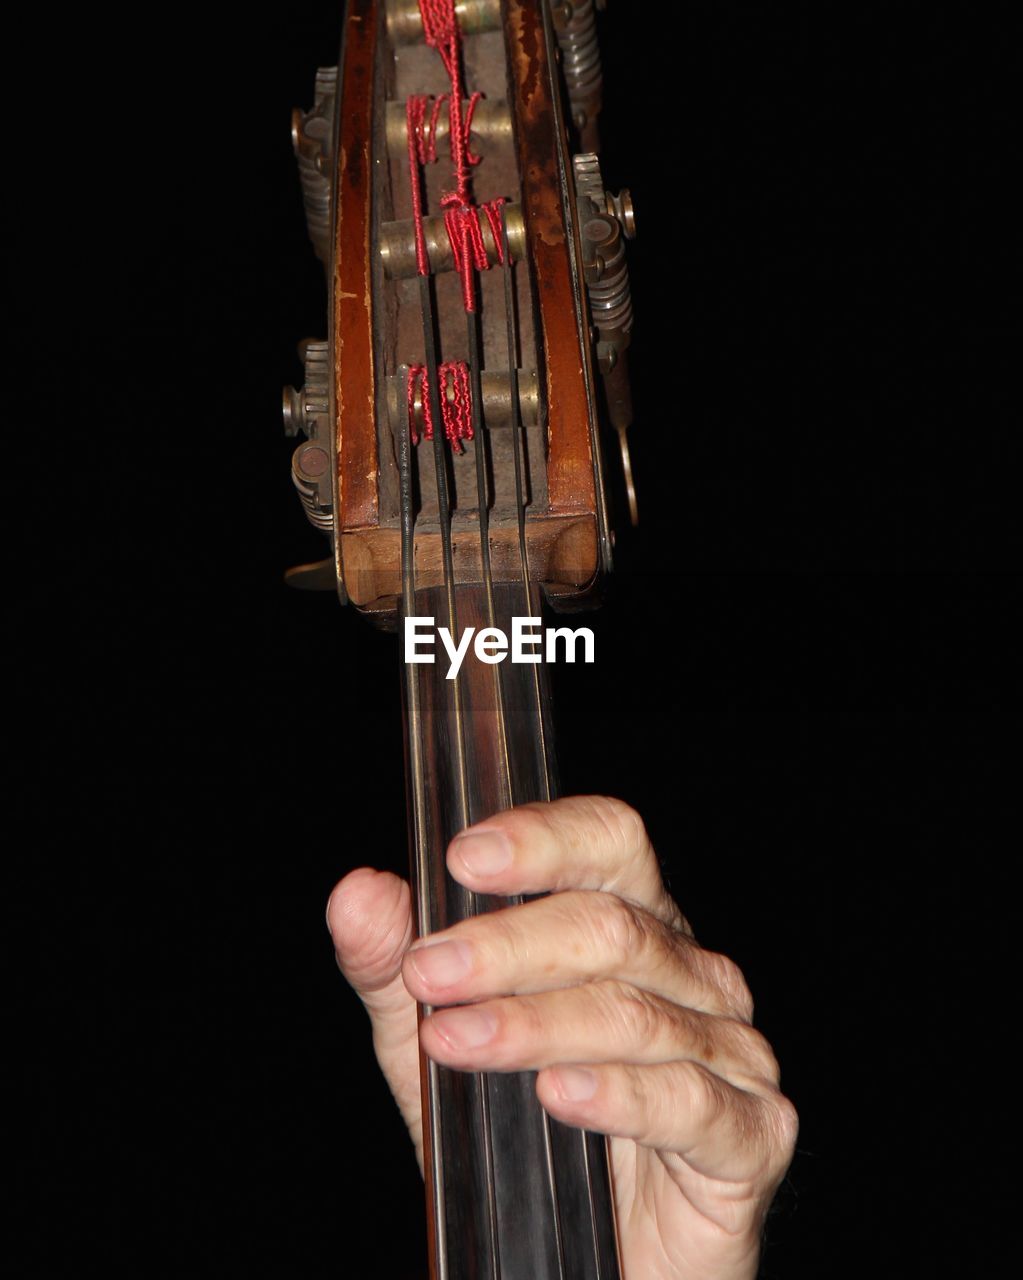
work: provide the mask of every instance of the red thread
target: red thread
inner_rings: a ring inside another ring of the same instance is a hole
[[[441,386],[440,404],[442,421],[446,437],[453,447],[462,452],[461,441],[473,439],[470,384],[467,364],[459,360],[440,363],[438,370]],[[410,365],[408,371],[406,391],[412,444],[419,444],[419,437],[415,429],[415,410],[417,395],[420,400],[424,440],[431,441],[435,432],[427,371],[424,365]]]
[[[481,163],[481,158],[470,151],[470,142],[472,121],[476,107],[484,95],[480,92],[474,92],[469,100],[463,128],[465,147],[465,157],[469,165],[474,167]]]
[[[423,130],[427,98],[421,95],[409,96],[406,105],[406,119],[411,193],[416,254],[417,272],[422,276],[429,275],[429,264],[423,220],[422,193],[420,171],[420,166],[425,149]]]
[[[469,174],[468,147],[462,115],[463,85],[461,47],[461,36],[455,13],[454,0],[418,0],[426,44],[439,52],[448,75],[451,87],[449,100],[450,122],[450,142],[455,174],[456,190],[443,196],[442,205],[469,203]]]
[[[423,162],[434,163],[437,159],[437,123],[444,104],[450,95],[442,94],[434,100],[430,123],[430,142],[428,151]]]
[[[502,196],[486,202],[481,207],[488,221],[495,244],[497,261],[501,265],[505,265],[505,258],[503,242],[503,220],[501,209],[506,202],[506,198]]]
[[[437,158],[437,121],[448,95],[444,94],[435,100],[425,95],[413,95],[406,102],[407,126],[411,131],[414,138],[416,160],[420,166],[436,162]],[[427,106],[431,103],[429,126],[426,123]]]
[[[428,127],[426,122],[427,106],[431,100],[425,95],[412,95],[406,101],[406,118],[417,269],[419,274],[429,274],[429,265],[423,220],[422,184],[419,167],[437,161],[437,123],[445,102],[450,101],[451,95],[443,94],[432,100]],[[481,158],[470,154],[468,143],[473,112],[482,95],[476,92],[471,98],[462,130],[465,156],[470,165],[478,164]],[[452,247],[457,263],[463,255],[452,238]],[[478,252],[474,254],[479,269],[485,269],[489,265],[486,261],[480,262]],[[479,235],[478,227],[470,232],[474,247]],[[441,204],[451,209],[451,195],[445,197]],[[470,288],[463,274],[463,295]],[[493,229],[494,224],[491,212],[487,208],[487,215]],[[452,153],[455,160],[454,134],[452,133]],[[495,241],[499,242],[499,235],[495,231]]]
[[[470,137],[473,115],[482,95],[479,91],[470,96],[463,121],[462,104],[464,93],[460,34],[453,0],[418,0],[426,44],[439,52],[450,82],[450,92],[433,100],[428,140],[425,136],[426,97],[410,97],[407,103],[407,124],[417,269],[420,274],[429,274],[429,265],[423,221],[421,176],[418,167],[437,159],[436,124],[445,98],[449,106],[450,147],[456,188],[443,196],[441,202],[454,261],[461,278],[465,310],[475,311],[474,270],[486,270],[490,266],[479,221],[479,208],[471,204],[470,169],[481,161],[471,150]],[[498,262],[504,263],[500,211],[502,198],[482,205],[492,233]]]
[[[456,269],[461,276],[465,309],[470,312],[475,311],[475,290],[473,270],[488,270],[491,265],[482,232],[480,221],[481,210],[486,216],[493,237],[498,264],[504,262],[500,207],[505,201],[503,196],[479,206],[468,205],[445,209],[444,218]]]

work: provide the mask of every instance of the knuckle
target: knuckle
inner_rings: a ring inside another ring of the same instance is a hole
[[[700,1118],[705,1123],[714,1122],[721,1110],[721,1095],[714,1086],[714,1077],[699,1064],[692,1062],[679,1063],[678,1073],[672,1075],[671,1082],[674,1087],[676,1107],[679,1101],[678,1094],[684,1093],[687,1110],[691,1116]]]
[[[653,998],[648,993],[629,983],[616,981],[599,985],[599,998],[603,1003],[606,1021],[617,1042],[628,1044],[645,1044],[656,1038],[662,1029],[662,1015]]]
[[[799,1129],[799,1119],[796,1109],[790,1100],[776,1089],[763,1099],[760,1111],[761,1146],[763,1153],[763,1161],[759,1176],[765,1185],[775,1186],[781,1181],[793,1158]]]
[[[649,843],[643,819],[636,810],[622,800],[612,797],[597,795],[582,798],[582,804],[586,806],[592,821],[614,846],[630,848]]]
[[[775,1135],[786,1167],[794,1152],[799,1130],[799,1116],[794,1104],[786,1097],[779,1093],[776,1098],[774,1110],[775,1118],[774,1123]]]
[[[728,1007],[735,1010],[740,1019],[747,1023],[751,1022],[754,1010],[753,998],[743,973],[739,966],[730,957],[712,952],[703,952],[704,962],[709,968],[711,980],[722,994]]]
[[[554,826],[550,813],[550,804],[528,804],[516,808],[501,816],[501,827],[515,845],[525,848],[549,838],[554,834]]]
[[[780,1067],[771,1045],[765,1036],[757,1029],[745,1023],[741,1023],[737,1026],[744,1055],[753,1063],[755,1069],[754,1074],[776,1085],[780,1078]]]
[[[620,1098],[622,1117],[631,1136],[642,1145],[648,1145],[659,1138],[659,1127],[655,1113],[660,1110],[658,1094],[661,1090],[655,1090],[652,1084],[650,1072],[631,1065],[625,1065],[621,1073]]]
[[[635,877],[637,859],[653,866],[659,883],[659,868],[654,857],[644,821],[638,812],[623,801],[613,797],[599,795],[575,798],[575,806],[581,818],[577,828],[577,839],[591,850],[597,850],[601,862],[606,864],[613,877],[618,877],[627,866]],[[645,872],[650,873],[650,866],[644,866]]]
[[[726,1042],[730,1053],[744,1075],[772,1089],[777,1088],[780,1077],[780,1068],[772,1047],[764,1034],[745,1021],[738,1018],[726,1018],[719,1021],[727,1037]]]
[[[639,911],[626,901],[614,895],[603,893],[588,894],[588,912],[590,926],[594,934],[597,947],[612,960],[619,961],[626,959],[638,949],[646,939],[646,929]]]
[[[488,966],[497,966],[503,971],[509,966],[515,969],[529,962],[534,943],[528,917],[524,918],[521,909],[515,906],[481,914],[454,927],[461,930],[466,939],[485,957]]]
[[[674,1069],[656,1069],[647,1071],[645,1092],[647,1137],[659,1144],[670,1143],[672,1134],[678,1130],[681,1115],[700,1116],[716,1107],[716,1099],[707,1086],[707,1075],[696,1063],[681,1063]]]

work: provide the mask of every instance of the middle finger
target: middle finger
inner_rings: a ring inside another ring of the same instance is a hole
[[[561,893],[469,919],[417,942],[406,953],[403,970],[406,987],[417,1000],[434,1007],[506,995],[538,993],[598,980],[625,981],[673,1002],[705,1012],[751,1020],[751,1009],[738,971],[728,959],[708,951],[641,908],[611,894],[589,891]]]

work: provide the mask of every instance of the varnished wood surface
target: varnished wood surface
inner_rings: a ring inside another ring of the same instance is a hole
[[[543,340],[548,420],[548,491],[551,512],[596,511],[596,497],[590,429],[590,414],[585,378],[590,354],[581,348],[576,303],[569,258],[570,244],[562,200],[565,181],[559,159],[566,159],[552,95],[552,69],[547,50],[541,7],[536,0],[508,0],[506,21],[526,234],[536,282],[536,298]]]
[[[373,352],[373,301],[371,288],[373,107],[374,67],[377,48],[378,6],[376,0],[349,0],[345,24],[337,137],[337,207],[333,299],[338,486],[340,497],[340,525],[344,530],[376,525],[378,514],[378,458],[375,418],[376,391]]]
[[[534,580],[565,589],[584,588],[593,578],[597,551],[596,522],[591,515],[534,520],[528,523],[527,535],[530,572]],[[347,591],[356,605],[367,605],[384,598],[397,596],[401,588],[400,557],[400,533],[397,529],[375,528],[348,533],[342,539]],[[506,526],[490,528],[490,543],[493,573],[498,580],[515,581],[521,573],[517,527]],[[452,536],[455,575],[458,582],[480,582],[483,577],[478,528],[457,529]],[[416,532],[416,574],[420,586],[433,586],[443,581],[443,565],[439,533]]]

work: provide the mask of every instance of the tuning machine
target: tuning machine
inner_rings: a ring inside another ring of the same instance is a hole
[[[338,67],[319,68],[316,77],[313,106],[306,113],[299,108],[293,110],[291,124],[292,141],[298,165],[309,234],[317,256],[327,268],[330,256],[332,171],[334,151],[334,122]]]
[[[290,386],[284,387],[282,408],[285,435],[293,438],[302,435],[306,437],[295,450],[292,460],[292,479],[308,519],[314,528],[333,538],[332,449],[330,403],[330,380],[332,369],[328,342],[305,340],[299,344],[299,356],[306,372],[302,390]],[[320,561],[296,566],[286,572],[285,581],[290,586],[307,590],[337,590],[343,604],[346,598],[343,586],[339,583],[334,555]]]
[[[292,461],[292,478],[308,518],[314,527],[329,535],[333,529],[333,514],[329,384],[331,367],[328,342],[307,340],[301,344],[299,350],[305,366],[305,383],[301,391],[288,385],[283,392],[283,414],[285,434],[291,438],[303,433],[307,438],[295,450]]]
[[[602,103],[602,64],[596,28],[595,12],[605,7],[602,0],[555,0],[551,14],[561,56],[561,65],[574,124],[582,145],[591,153],[599,150],[598,118]]]
[[[638,525],[638,506],[633,477],[627,433],[632,423],[633,411],[626,352],[631,340],[633,313],[625,241],[635,239],[635,216],[631,194],[626,188],[616,194],[606,191],[596,153],[577,154],[573,159],[582,256],[582,269],[589,302],[597,363],[603,378],[609,422],[618,438],[632,525]]]

